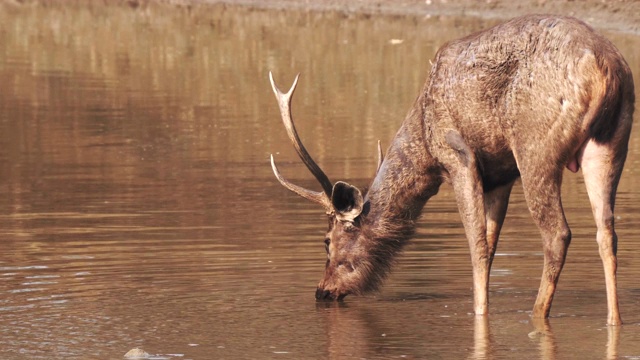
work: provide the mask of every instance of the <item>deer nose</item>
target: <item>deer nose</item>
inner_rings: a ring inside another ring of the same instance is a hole
[[[329,299],[331,298],[331,294],[329,290],[325,290],[321,288],[317,288],[315,296],[317,300],[324,300]]]

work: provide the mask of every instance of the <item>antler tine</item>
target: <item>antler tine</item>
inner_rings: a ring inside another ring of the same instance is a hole
[[[326,208],[330,208],[329,198],[322,192],[317,192],[306,189],[292,183],[285,179],[280,173],[275,163],[274,158],[272,153],[271,155],[271,163],[272,169],[275,175],[278,180],[284,187],[293,192],[309,200],[313,201],[322,205]]]
[[[290,105],[290,99],[297,85],[300,74],[299,73],[297,74],[291,87],[287,93],[282,93],[276,85],[271,71],[269,73],[269,77],[272,88],[273,91],[277,98],[279,103],[280,103],[280,98],[285,98],[283,99],[287,100],[288,105]]]
[[[332,188],[332,183],[322,170],[311,157],[302,143],[295,128],[291,114],[291,99],[298,82],[299,74],[296,77],[291,87],[288,92],[282,93],[275,84],[272,73],[268,72],[273,91],[278,102],[282,119],[289,138],[291,141],[298,155],[310,171],[320,183],[327,198],[327,201],[322,201],[323,204],[327,204],[331,196]],[[282,182],[281,178],[284,179],[276,173],[276,176],[284,186],[306,198],[315,198],[315,195],[302,195],[299,191],[303,190],[309,192],[316,193],[296,186],[297,191],[289,187],[294,184],[287,182],[289,186]]]
[[[376,176],[379,171],[381,167],[384,160],[384,156],[383,151],[381,147],[381,142],[379,139],[377,143],[378,155],[378,163],[376,172]]]

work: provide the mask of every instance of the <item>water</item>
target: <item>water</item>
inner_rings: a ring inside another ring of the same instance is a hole
[[[491,279],[491,314],[486,320],[471,316],[471,274],[467,245],[449,186],[427,204],[417,235],[380,293],[364,297],[348,297],[343,304],[316,303],[313,296],[324,265],[323,235],[326,224],[322,210],[282,188],[273,177],[267,158],[273,153],[286,177],[308,187],[318,188],[288,143],[268,81],[268,71],[272,70],[280,87],[287,88],[297,71],[302,74],[292,110],[305,145],[331,178],[364,186],[375,171],[377,139],[387,146],[426,77],[434,51],[446,41],[492,24],[475,19],[374,17],[311,13],[250,11],[246,9],[156,6],[128,7],[95,5],[41,6],[2,4],[0,8],[0,304],[0,356],[4,359],[121,359],[130,348],[141,347],[157,358],[175,359],[446,358],[640,358],[640,242],[638,200],[640,137],[636,126],[618,197],[619,289],[624,328],[607,329],[604,281],[595,238],[595,229],[581,176],[567,173],[563,200],[574,236],[549,323],[534,324],[529,317],[543,264],[539,235],[528,214],[519,185],[515,187]],[[640,74],[640,39],[626,34],[607,34],[622,50],[636,74]]]

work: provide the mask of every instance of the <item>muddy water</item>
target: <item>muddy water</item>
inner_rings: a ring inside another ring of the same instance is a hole
[[[619,284],[624,328],[607,329],[603,277],[595,239],[595,231],[581,176],[567,173],[563,198],[574,237],[549,323],[534,324],[528,316],[536,294],[542,263],[540,240],[526,210],[521,189],[516,185],[492,276],[490,317],[477,320],[471,312],[471,276],[466,243],[449,186],[427,204],[417,235],[379,295],[347,298],[343,304],[317,304],[312,296],[324,266],[323,234],[326,224],[322,210],[284,190],[274,179],[267,161],[273,152],[287,177],[309,187],[317,186],[297,159],[282,129],[267,75],[271,69],[284,89],[299,71],[302,75],[293,105],[300,132],[308,148],[331,177],[364,186],[375,169],[376,139],[388,144],[424,80],[434,51],[445,41],[491,24],[477,20],[344,17],[339,15],[251,11],[231,8],[117,7],[50,7],[2,5],[0,9],[0,355],[4,359],[121,359],[130,348],[141,347],[156,358],[200,359],[421,358],[640,358],[640,235],[639,190],[640,135],[636,127],[618,198]],[[640,74],[640,38],[609,33],[630,62],[636,74]]]

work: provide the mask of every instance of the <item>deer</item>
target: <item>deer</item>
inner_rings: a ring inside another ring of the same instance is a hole
[[[299,78],[299,73],[286,93],[278,89],[270,71],[269,78],[287,134],[301,160],[321,185],[322,191],[315,191],[294,184],[283,177],[271,154],[271,166],[277,180],[287,189],[322,206],[330,222],[324,240],[327,256],[324,273],[315,293],[316,300],[341,301],[349,294],[360,295],[378,290],[404,247],[415,233],[416,223],[426,203],[446,183],[452,186],[470,252],[473,284],[473,309],[476,316],[487,316],[489,276],[514,182],[520,178],[527,207],[541,235],[544,261],[540,285],[531,315],[535,319],[548,319],[554,295],[572,237],[561,202],[561,185],[565,168],[575,173],[581,169],[597,229],[596,238],[604,270],[608,313],[607,325],[621,325],[617,289],[617,235],[614,228],[614,209],[617,189],[627,155],[635,101],[633,78],[628,64],[614,45],[584,22],[572,17],[548,15],[525,15],[445,44],[435,54],[427,79],[384,155],[378,142],[378,167],[368,190],[364,191],[344,181],[331,182],[302,144],[292,119],[291,100]]]

